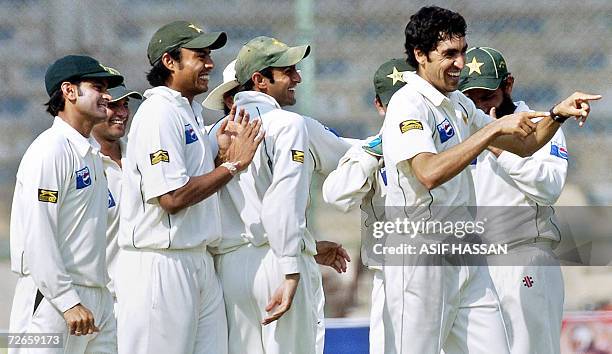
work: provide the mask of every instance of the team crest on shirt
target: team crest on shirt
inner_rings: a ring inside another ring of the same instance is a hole
[[[441,123],[436,126],[439,133],[441,143],[445,143],[447,141],[455,135],[455,131],[452,125],[448,119],[449,118],[445,118]]]
[[[304,163],[304,152],[299,150],[291,150],[292,160],[296,162],[303,163]]]
[[[550,154],[566,160],[568,160],[568,152],[565,146],[563,146],[557,142],[552,142],[551,145],[551,149]]]
[[[82,169],[75,172],[76,176],[76,189],[82,189],[87,187],[91,185],[91,179],[90,172],[87,166]]]
[[[150,157],[151,165],[155,165],[161,162],[165,162],[169,163],[169,156],[168,151],[166,151],[161,149],[151,154],[150,153]]]
[[[108,207],[109,209],[117,205],[112,194],[109,188],[108,193]]]
[[[416,129],[423,130],[423,126],[421,122],[417,120],[404,120],[406,121],[402,121],[399,125],[400,130],[402,134],[414,129]]]
[[[196,133],[191,124],[186,124],[185,127],[185,134],[186,144],[190,144],[196,141],[198,141],[198,137],[197,137]]]
[[[57,203],[58,199],[58,191],[43,189],[38,189],[38,199],[40,202]]]

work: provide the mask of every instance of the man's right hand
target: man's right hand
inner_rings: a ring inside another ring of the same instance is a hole
[[[231,142],[225,154],[225,161],[234,162],[238,162],[237,169],[240,171],[246,169],[251,162],[256,151],[264,136],[262,131],[260,135],[261,125],[261,120],[250,122],[248,113],[244,114],[239,114],[234,120],[227,123],[227,127],[223,128],[230,131],[232,135]]]
[[[285,275],[285,279],[273,295],[265,309],[269,314],[262,322],[263,326],[277,320],[286,312],[290,309],[300,278],[300,273],[296,274],[289,274]]]
[[[520,112],[504,116],[491,123],[492,124],[496,125],[497,129],[498,135],[513,135],[521,139],[525,138],[535,131],[536,127],[536,123],[533,123],[531,119],[542,117],[549,116],[549,112]]]
[[[235,121],[242,120],[246,114],[247,121],[249,116],[245,111],[244,108],[240,109],[237,113],[237,108],[235,104],[231,108],[230,112],[227,117],[223,118],[219,128],[216,133],[217,144],[219,148],[218,157],[222,162],[227,162],[226,155],[231,143],[235,138],[238,133],[235,128]]]
[[[79,303],[73,307],[66,311],[65,311],[63,315],[69,330],[69,334],[78,336],[92,334],[95,332],[99,332],[99,328],[95,324],[95,320],[92,312],[85,307]]]

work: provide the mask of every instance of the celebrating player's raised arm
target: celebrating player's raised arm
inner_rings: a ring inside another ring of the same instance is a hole
[[[537,123],[531,125],[523,119],[519,124],[522,131],[518,130],[511,132],[506,128],[514,126],[514,122],[507,117],[503,117],[496,121],[496,123],[504,120],[508,120],[502,125],[502,136],[499,136],[490,144],[499,148],[510,151],[520,156],[529,156],[546,144],[553,136],[564,121],[572,117],[578,121],[580,126],[583,126],[590,113],[590,106],[589,102],[593,100],[598,100],[603,96],[576,92],[571,95],[553,107],[547,116],[541,112],[534,115],[533,111],[527,118],[545,117]],[[518,113],[524,116],[528,112]]]

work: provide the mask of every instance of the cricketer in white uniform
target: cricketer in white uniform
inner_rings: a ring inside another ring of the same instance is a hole
[[[237,79],[245,88],[235,96],[235,104],[249,113],[252,119],[262,121],[266,136],[248,169],[220,191],[223,235],[220,245],[215,249],[217,270],[222,283],[226,304],[230,340],[229,353],[243,353],[247,347],[250,353],[322,353],[324,332],[323,315],[324,299],[319,268],[313,256],[319,251],[318,244],[306,228],[306,215],[312,171],[331,171],[349,146],[314,120],[282,109],[281,106],[295,104],[295,87],[301,79],[294,66],[309,54],[309,46],[291,47],[270,37],[258,37],[248,42],[240,51],[236,63]],[[333,259],[342,258],[339,244],[325,251],[335,253]],[[335,161],[331,162],[327,154],[318,154],[317,149],[324,151],[336,151]],[[316,141],[310,141],[310,131],[321,138]],[[238,217],[243,223],[230,222]]]
[[[116,296],[114,286],[114,280],[115,267],[119,248],[117,239],[119,230],[120,212],[120,201],[122,186],[122,171],[121,167],[122,161],[125,157],[126,145],[123,139],[127,129],[130,116],[130,110],[128,104],[129,98],[142,99],[142,95],[135,91],[130,90],[122,84],[108,90],[111,99],[107,107],[107,117],[104,122],[95,126],[92,130],[92,135],[100,145],[100,151],[103,165],[108,184],[107,223],[106,237],[107,241],[106,252],[106,261],[109,277],[108,288],[112,295],[116,305]]]
[[[390,354],[395,353],[393,345],[385,346],[385,333],[383,323],[383,315],[388,312],[384,311],[385,300],[384,287],[384,277],[381,260],[371,260],[373,246],[376,241],[370,237],[373,223],[385,220],[385,213],[384,209],[386,189],[386,173],[382,156],[382,141],[380,135],[376,135],[359,142],[350,149],[341,159],[337,167],[326,179],[323,185],[323,199],[345,213],[358,205],[363,212],[361,226],[364,231],[362,236],[361,255],[362,263],[374,271],[371,298],[370,323],[369,338],[371,354],[383,353]],[[391,59],[380,66],[374,74],[374,85],[376,96],[374,103],[380,116],[384,117],[388,103],[394,93],[405,85],[403,73],[415,70],[402,59]]]
[[[433,6],[422,8],[411,17],[405,31],[408,62],[417,68],[417,73],[404,73],[406,84],[391,98],[383,127],[383,153],[387,171],[386,218],[390,221],[452,222],[450,234],[430,234],[414,228],[409,238],[399,226],[390,235],[397,242],[439,243],[445,235],[456,243],[461,238],[452,232],[473,219],[467,207],[476,201],[471,175],[466,168],[473,159],[490,145],[525,156],[531,155],[552,138],[562,122],[572,115],[586,119],[590,109],[587,101],[602,97],[576,92],[547,112],[523,112],[510,115],[495,120],[476,108],[471,100],[458,91],[460,70],[464,67],[467,47],[465,36],[466,22],[459,13]],[[386,301],[391,317],[391,326],[385,325],[385,330],[392,330],[397,352],[402,353],[438,353],[443,349],[447,354],[463,352],[478,353],[508,353],[509,349],[496,293],[486,267],[467,264],[465,254],[433,258],[437,266],[415,265],[422,260],[433,260],[428,254],[417,251],[417,257],[403,252],[394,258],[388,253],[384,267]],[[536,125],[530,119],[543,117]]]
[[[119,242],[121,248],[116,267],[122,271],[116,274],[115,285],[118,303],[118,348],[120,353],[209,353],[222,354],[227,352],[227,328],[222,292],[208,247],[220,239],[219,203],[216,191],[249,164],[260,140],[253,138],[259,131],[259,125],[243,126],[246,135],[237,135],[224,155],[228,160],[216,168],[208,137],[203,131],[202,106],[193,100],[194,96],[208,90],[208,74],[214,67],[209,51],[223,47],[227,36],[221,32],[206,33],[195,24],[184,21],[176,21],[162,27],[152,37],[147,52],[152,68],[147,77],[153,88],[143,93],[146,98],[135,115],[128,137],[126,157],[124,161]]]
[[[53,125],[37,137],[25,153],[18,170],[11,215],[10,241],[12,270],[20,276],[16,286],[10,321],[10,333],[59,333],[62,337],[58,347],[37,348],[37,353],[116,353],[116,324],[113,316],[112,297],[106,286],[108,280],[105,262],[106,207],[108,192],[98,145],[90,135],[92,126],[106,118],[106,105],[110,98],[105,88],[115,86],[123,81],[123,77],[103,66],[96,60],[87,56],[70,55],[57,60],[48,69],[45,76],[45,86],[50,98],[47,111],[55,117]],[[29,350],[24,348],[9,348],[9,354]]]
[[[492,243],[509,244],[509,255],[490,257],[490,264],[505,263],[504,266],[490,266],[489,271],[499,297],[509,337],[511,354],[550,353],[559,353],[564,295],[563,279],[558,262],[553,253],[553,246],[560,241],[560,233],[555,223],[553,206],[560,195],[566,179],[568,163],[568,154],[563,132],[560,128],[548,143],[530,157],[522,158],[509,152],[499,150],[485,151],[480,154],[472,168],[476,193],[476,202],[479,208],[479,219],[486,217],[492,225],[492,230],[484,234],[485,242]],[[499,51],[488,47],[475,47],[466,52],[466,65],[462,71],[459,89],[474,101],[477,107],[488,113],[493,107],[499,115],[530,110],[523,101],[513,102],[511,96],[514,79],[508,71],[507,62]]]
[[[311,174],[315,172],[325,177],[334,169],[339,159],[347,150],[350,145],[345,138],[341,138],[333,131],[311,117],[303,116],[308,133],[309,147],[305,158],[310,161],[306,165],[312,167]],[[214,110],[222,110],[227,113],[234,103],[234,95],[240,85],[236,79],[235,60],[227,65],[223,73],[223,83],[213,89],[203,102],[204,107]],[[350,261],[348,254],[340,245],[329,241],[316,241],[318,255],[314,257],[318,263],[331,266],[340,273],[346,271],[345,262],[340,259],[338,264],[328,264],[321,260],[319,256],[324,258],[330,256],[336,250],[341,253]],[[317,348],[318,352],[322,351],[324,340],[324,323],[322,319],[319,324],[319,329],[317,335]],[[324,302],[324,296],[320,296],[317,312],[323,320]],[[214,135],[218,129],[221,121],[208,127],[209,135]],[[221,200],[228,200],[228,203],[232,203],[224,187],[219,193]],[[218,149],[216,141],[211,140],[212,151]],[[235,343],[229,347],[235,345],[236,350],[240,350],[240,343]],[[234,207],[230,205],[230,213],[234,213]],[[222,218],[225,209],[222,202]],[[219,252],[216,248],[212,248],[213,253]],[[234,232],[230,228],[229,233]],[[251,119],[258,119],[256,116]],[[223,245],[219,249],[224,249]]]

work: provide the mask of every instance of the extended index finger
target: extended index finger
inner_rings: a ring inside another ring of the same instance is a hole
[[[574,99],[579,100],[598,100],[602,98],[602,95],[598,94],[590,94],[579,92],[577,92],[576,95],[578,97],[574,97]]]
[[[521,114],[525,117],[530,119],[533,118],[538,118],[543,117],[550,116],[550,113],[548,112],[536,111],[532,112],[522,112]]]

